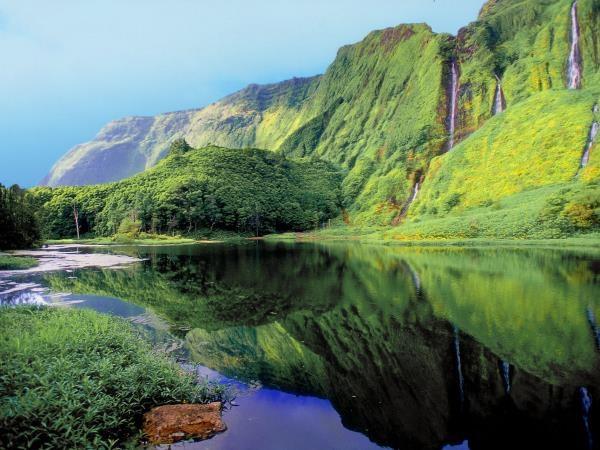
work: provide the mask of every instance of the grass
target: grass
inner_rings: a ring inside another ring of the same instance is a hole
[[[183,237],[179,235],[173,236],[141,233],[137,238],[130,237],[123,235],[116,235],[108,237],[88,237],[80,239],[63,239],[47,240],[46,243],[51,245],[56,244],[75,244],[106,245],[121,245],[125,244],[130,245],[169,245],[192,244],[197,242],[196,238]]]
[[[443,247],[447,246],[466,247],[533,247],[556,248],[579,248],[600,250],[600,233],[592,233],[564,238],[552,239],[466,238],[439,238],[417,239],[406,238],[401,239],[389,237],[390,227],[354,227],[338,225],[328,229],[302,233],[288,233],[268,235],[263,238],[268,241],[289,241],[310,242],[317,241],[330,242],[347,241],[392,246],[421,247]]]
[[[38,265],[37,259],[30,257],[17,257],[8,255],[0,254],[0,270],[23,270],[28,269],[34,267]]]
[[[239,242],[254,236],[252,233],[240,233],[232,231],[215,229],[216,230],[202,229],[189,235],[182,236],[177,234],[176,236],[141,233],[135,238],[124,235],[116,235],[108,237],[91,237],[87,236],[81,239],[50,239],[45,241],[46,244],[53,245],[73,244],[92,245],[178,245],[212,242]]]
[[[112,448],[123,445],[138,435],[143,413],[155,406],[164,404],[195,403],[223,400],[226,392],[222,386],[206,383],[197,383],[196,379],[167,358],[154,353],[148,343],[135,333],[130,324],[122,320],[90,311],[65,309],[2,308],[0,312],[0,405],[0,448]]]

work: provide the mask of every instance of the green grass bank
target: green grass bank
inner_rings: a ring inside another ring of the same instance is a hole
[[[0,308],[0,448],[92,448],[97,449],[122,447],[137,441],[143,413],[158,405],[184,403],[201,403],[223,400],[226,393],[224,386],[198,382],[192,375],[184,372],[176,363],[154,352],[151,347],[126,321],[91,311],[53,308]]]
[[[38,265],[37,259],[30,257],[18,257],[4,254],[0,254],[0,270],[23,270],[28,269],[34,267]]]

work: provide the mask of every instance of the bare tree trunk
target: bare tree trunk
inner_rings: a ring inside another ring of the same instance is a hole
[[[73,212],[76,230],[78,241],[80,238],[80,230],[78,218],[78,211],[75,205],[73,205]]]

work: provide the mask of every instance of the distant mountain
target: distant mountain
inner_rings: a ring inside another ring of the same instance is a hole
[[[234,148],[252,146],[260,142],[270,143],[269,136],[261,136],[260,123],[271,113],[276,114],[287,109],[293,109],[310,95],[311,89],[319,77],[309,78],[299,78],[272,85],[252,85],[202,109],[173,112],[150,117],[128,117],[108,123],[92,141],[76,146],[60,159],[40,184],[52,186],[65,185],[86,185],[120,180],[153,166],[167,154],[170,143],[184,136],[192,146],[201,147],[211,144]]]
[[[564,217],[573,197],[595,196],[600,175],[600,158],[594,148],[593,124],[600,121],[597,105],[600,101],[600,0],[491,0],[484,5],[477,21],[460,30],[457,36],[435,33],[424,24],[404,25],[370,33],[362,42],[341,48],[325,75],[264,86],[253,85],[203,109],[142,118],[127,118],[107,125],[93,141],[75,147],[56,164],[43,183],[48,185],[91,184],[119,179],[151,167],[164,156],[170,141],[184,136],[195,148],[210,144],[232,147],[257,147],[283,153],[288,157],[319,157],[344,167],[349,172],[342,185],[346,220],[356,223],[398,224],[426,219],[446,221],[440,227],[446,231],[454,214],[476,211],[485,215],[472,220],[476,229],[480,220],[503,220],[497,211],[526,205],[534,223],[553,200],[563,205],[555,213]],[[413,226],[414,235],[420,235],[418,224]]]

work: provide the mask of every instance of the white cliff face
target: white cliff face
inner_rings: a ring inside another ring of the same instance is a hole
[[[577,1],[575,1],[572,6],[571,11],[571,46],[568,61],[568,67],[567,71],[568,79],[568,89],[579,89],[581,86],[582,73],[580,61],[581,61],[581,55],[579,45],[580,34],[577,10]]]

